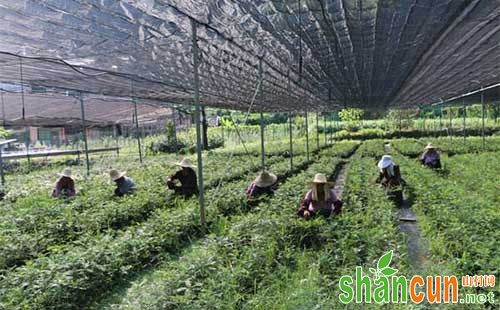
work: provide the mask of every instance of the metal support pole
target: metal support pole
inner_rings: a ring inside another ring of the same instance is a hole
[[[449,131],[450,139],[452,139],[453,132],[452,121],[452,106],[450,106],[448,107],[449,119]]]
[[[402,135],[401,131],[402,133],[402,111],[403,110],[399,109],[399,135],[400,139]]]
[[[260,122],[261,154],[261,170],[264,171],[265,169],[265,145],[264,147],[265,140],[264,133],[265,135],[264,128],[265,124],[264,123],[264,118],[262,110],[261,109],[260,116]],[[263,108],[264,105],[263,100],[263,61],[262,56],[259,60],[258,75],[259,73],[259,87],[258,91],[259,95],[259,102]]]
[[[338,139],[339,131],[340,133],[341,127],[339,122],[339,118],[338,111],[334,114],[334,122],[335,134],[333,135],[335,139]]]
[[[197,35],[197,25],[195,21],[191,18],[192,35],[193,57],[194,73],[195,103],[196,107],[195,112],[196,132],[197,140],[197,152],[198,174],[199,199],[200,211],[200,219],[202,231],[205,232],[206,230],[206,221],[205,214],[204,197],[203,174],[202,149],[201,134],[200,113],[201,115],[200,98],[199,89],[200,85],[199,76],[199,55]]]
[[[442,120],[443,114],[442,105],[440,105],[440,113],[439,117],[440,125],[440,130],[441,132],[443,128],[443,124]]]
[[[264,143],[265,139],[264,134],[264,121],[263,112],[260,112],[260,130],[261,154],[261,170],[264,171],[265,169],[265,152]]]
[[[289,133],[289,139],[290,159],[290,170],[293,170],[293,124],[292,113],[290,112],[288,113]],[[287,92],[291,100],[290,81],[290,70],[288,70],[287,79]]]
[[[3,125],[1,126],[5,127],[6,123],[5,109],[4,100],[4,92],[2,91],[0,91],[1,98],[2,110],[2,123]]]
[[[290,157],[290,170],[293,170],[293,136],[292,117],[292,113],[289,113],[289,139]]]
[[[466,106],[465,99],[463,99],[463,131],[464,145],[466,141]]]
[[[337,127],[336,129],[335,115],[335,112],[332,112],[330,115],[330,126],[331,130],[330,139],[330,143],[331,145],[334,143],[334,139],[336,134]]]
[[[318,153],[319,153],[320,146],[319,145],[319,114],[320,113],[316,112],[316,141]]]
[[[0,169],[1,183],[3,188],[5,185],[5,178],[4,174],[3,159],[2,150],[2,146],[0,146]]]
[[[310,160],[309,147],[309,139],[308,122],[308,113],[306,109],[305,116],[306,134],[306,157],[308,162]]]
[[[137,101],[134,97],[133,99],[134,107],[135,120],[136,136],[136,137],[138,145],[139,157],[141,165],[143,162],[142,150],[140,134],[138,118]]]
[[[117,156],[119,156],[120,149],[119,146],[119,141],[117,126],[119,125],[115,124],[113,126],[113,135],[115,140],[115,144],[116,148]]]
[[[86,128],[85,111],[84,106],[83,93],[80,93],[80,105],[81,109],[82,127],[83,134],[86,162],[87,176],[90,176],[90,165],[88,149],[88,144]]]
[[[331,146],[332,143],[333,134],[332,125],[332,116],[331,118],[332,113],[330,112],[328,115],[329,121],[328,125],[329,131],[328,129],[329,135],[329,142]]]
[[[23,58],[19,58],[20,64],[20,70],[21,90],[22,110],[22,118],[25,128],[25,142],[26,152],[28,164],[28,170],[32,169],[31,168],[31,162],[29,154],[30,136],[29,127],[26,126],[25,119],[25,104],[24,89],[23,68],[23,61],[22,63]]]
[[[324,126],[323,130],[324,136],[324,144],[326,148],[327,145],[327,132],[326,119],[326,115],[323,115],[323,120]]]
[[[342,130],[343,130],[342,124],[340,119],[339,112],[338,110],[337,112],[337,117],[336,121],[339,132]]]
[[[25,140],[26,152],[29,170],[31,169],[31,161],[29,151],[30,144],[31,140],[30,135],[30,130],[28,126],[25,126]]]
[[[225,143],[224,130],[224,126],[219,124],[219,125],[221,129],[222,146],[223,147],[225,147]]]
[[[485,148],[485,107],[484,96],[484,92],[481,92],[481,97],[482,115],[482,141],[483,151]]]
[[[174,139],[174,147],[176,155],[178,155],[178,146],[177,135],[176,118],[176,112],[175,108],[172,108],[172,119],[173,123]]]

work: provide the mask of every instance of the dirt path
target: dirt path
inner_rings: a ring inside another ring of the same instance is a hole
[[[400,231],[405,233],[407,237],[408,255],[410,264],[415,270],[421,270],[428,259],[424,244],[421,235],[417,217],[412,210],[409,196],[404,201],[398,213],[400,225],[399,226]],[[384,151],[389,154],[392,154],[392,148],[390,144],[384,144]]]
[[[421,237],[420,230],[418,225],[417,218],[411,209],[411,207],[406,200],[403,205],[399,211],[399,216],[400,222],[399,227],[400,231],[406,233],[408,240],[407,238],[408,253],[410,265],[417,270],[421,269],[427,261],[427,256]]]
[[[345,184],[348,170],[350,166],[350,162],[343,162],[340,169],[339,169],[335,179],[335,183],[334,190],[336,196],[341,200],[344,189]]]

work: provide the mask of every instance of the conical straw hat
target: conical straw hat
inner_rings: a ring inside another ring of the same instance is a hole
[[[260,173],[254,181],[254,184],[259,187],[267,187],[273,185],[277,180],[277,176],[271,173],[264,171]]]
[[[115,181],[126,175],[126,171],[121,172],[115,169],[111,170],[110,169],[109,175],[110,173],[110,178],[114,181]]]
[[[319,173],[317,174],[316,174],[313,181],[306,183],[310,186],[313,186],[317,184],[324,184],[330,187],[334,185],[334,182],[332,182],[328,181],[326,175],[324,174]]]
[[[174,164],[181,167],[191,168],[195,168],[196,166],[191,164],[191,161],[187,158],[183,158],[181,162],[177,163]]]
[[[71,178],[72,177],[72,173],[71,169],[67,169],[69,168],[65,169],[64,170],[62,173],[59,173],[60,176]]]
[[[436,148],[432,143],[428,143],[426,147],[425,148],[426,150],[431,149],[436,149]]]

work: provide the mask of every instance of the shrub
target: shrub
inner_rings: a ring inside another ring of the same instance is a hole
[[[364,113],[365,112],[361,109],[353,108],[346,108],[348,109],[343,109],[339,112],[339,116],[340,118],[343,122],[347,122],[347,128],[346,126],[347,131],[353,132],[358,130],[361,124],[361,120]]]

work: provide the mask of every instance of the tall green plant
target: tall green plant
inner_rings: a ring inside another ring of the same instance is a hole
[[[172,143],[176,142],[176,134],[174,124],[171,122],[170,122],[166,124],[166,128],[165,128],[167,140],[168,143]]]
[[[6,139],[11,133],[11,131],[9,130],[4,129],[6,128],[0,127],[0,139]]]
[[[408,129],[413,128],[414,122],[411,117],[414,117],[416,111],[411,109],[390,109],[385,119],[386,123],[387,123],[389,128],[393,130]]]
[[[364,112],[362,109],[354,108],[345,108],[347,109],[342,109],[339,113],[340,120],[347,123],[346,129],[351,132],[356,131],[360,128],[361,124],[361,121],[364,114]]]

